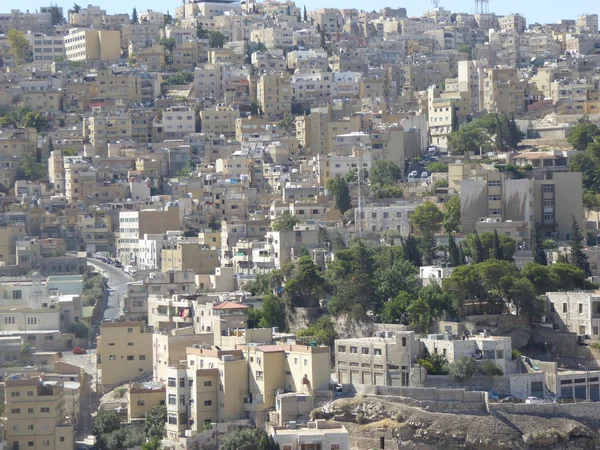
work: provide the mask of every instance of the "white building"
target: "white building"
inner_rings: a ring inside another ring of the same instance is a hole
[[[314,449],[333,450],[349,450],[349,445],[348,432],[343,425],[329,425],[325,419],[319,419],[312,422],[308,422],[305,426],[297,427],[293,426],[283,427],[275,427],[272,431],[272,437],[279,445],[282,450],[306,450],[310,448]]]

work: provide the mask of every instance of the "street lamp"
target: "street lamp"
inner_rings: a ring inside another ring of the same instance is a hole
[[[582,364],[578,364],[579,367],[586,370],[586,402],[590,402],[590,398],[589,371],[589,360],[586,360],[586,364],[585,368]]]

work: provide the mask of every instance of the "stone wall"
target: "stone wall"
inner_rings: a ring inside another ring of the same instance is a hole
[[[568,416],[579,419],[596,419],[600,414],[600,403],[595,402],[593,403],[557,404],[556,403],[538,404],[507,404],[497,403],[489,404],[489,408],[490,414],[497,411],[515,414],[520,414],[543,415],[563,417]]]

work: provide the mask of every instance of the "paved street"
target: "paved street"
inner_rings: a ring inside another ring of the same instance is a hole
[[[122,269],[116,267],[102,262],[98,260],[89,258],[88,263],[103,272],[108,279],[108,283],[110,291],[106,308],[103,317],[106,319],[113,319],[119,317],[118,309],[122,310],[123,306],[122,300],[126,293],[127,289],[127,283],[133,280],[131,277],[122,271]]]

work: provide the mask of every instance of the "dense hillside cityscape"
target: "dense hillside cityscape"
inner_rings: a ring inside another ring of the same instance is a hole
[[[469,12],[449,11],[437,0],[420,17],[409,17],[406,8],[389,6],[373,12],[336,8],[309,9],[292,1],[184,0],[154,12],[142,6],[108,15],[104,5],[40,6],[34,11],[4,8],[0,20],[0,450],[197,450],[572,449],[600,448],[600,37],[597,14],[583,13],[551,24],[530,23],[522,14],[497,15],[487,0],[476,0]]]

